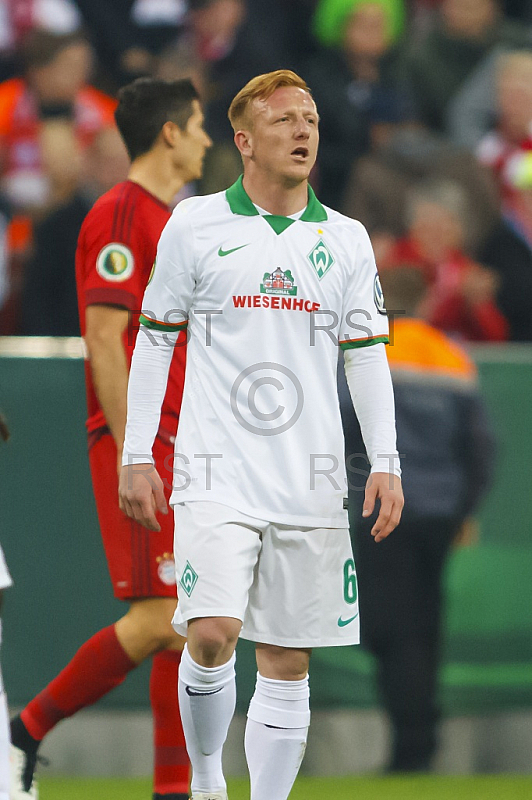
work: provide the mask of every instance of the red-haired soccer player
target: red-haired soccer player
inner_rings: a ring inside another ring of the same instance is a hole
[[[180,599],[173,626],[188,637],[179,672],[180,707],[192,768],[192,800],[228,800],[222,765],[222,750],[235,705],[234,649],[239,635],[256,643],[257,685],[249,707],[245,743],[251,782],[251,800],[287,800],[303,756],[310,717],[308,671],[311,648],[358,643],[356,575],[343,501],[347,490],[336,380],[339,344],[345,351],[346,372],[372,465],[365,510],[370,514],[378,497],[381,509],[371,532],[377,542],[387,537],[399,522],[403,503],[395,436],[392,387],[384,346],[388,339],[388,325],[369,237],[360,224],[320,204],[307,182],[318,148],[318,113],[308,87],[296,74],[282,70],[252,79],[233,100],[229,112],[245,175],[225,192],[187,199],[176,208],[159,241],[156,270],[143,300],[152,317],[143,316],[132,362],[128,391],[128,415],[120,488],[121,505],[135,521],[157,528],[155,508],[163,506],[162,486],[150,457],[172,352],[170,344],[188,324],[188,360],[176,452],[187,468],[174,475],[175,553]]]

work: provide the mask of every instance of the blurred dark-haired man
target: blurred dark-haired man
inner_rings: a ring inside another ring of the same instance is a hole
[[[170,216],[169,204],[184,184],[201,177],[204,155],[211,142],[203,128],[203,114],[195,87],[187,80],[170,82],[141,78],[121,90],[115,119],[132,161],[128,179],[104,194],[95,204],[83,223],[78,242],[76,269],[81,328],[88,354],[86,369],[88,413],[89,457],[98,514],[115,596],[130,603],[129,610],[117,623],[96,633],[78,651],[63,671],[12,720],[13,800],[37,796],[33,778],[38,748],[45,735],[62,719],[95,702],[125,679],[126,675],[147,657],[153,656],[150,689],[155,735],[154,799],[183,800],[188,797],[189,769],[177,702],[177,671],[183,642],[170,625],[176,602],[172,523],[167,516],[154,534],[123,516],[118,505],[117,466],[124,440],[128,372],[137,332],[128,323],[132,313],[140,310],[143,294],[153,269],[159,236]],[[173,451],[184,378],[185,348],[178,345],[174,350],[166,400],[163,405],[155,450],[157,462],[170,490]]]

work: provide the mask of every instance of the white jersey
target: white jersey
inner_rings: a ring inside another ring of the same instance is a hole
[[[361,224],[321,205],[310,188],[308,207],[298,219],[261,214],[245,192],[241,179],[226,192],[186,200],[177,206],[161,235],[153,277],[146,290],[130,385],[129,410],[123,464],[146,461],[158,426],[151,395],[161,391],[160,385],[146,387],[145,393],[132,391],[131,384],[142,373],[140,349],[144,348],[144,364],[150,359],[165,360],[162,332],[173,334],[188,325],[188,345],[185,384],[176,444],[175,477],[171,503],[209,500],[227,505],[253,517],[299,526],[345,528],[348,523],[343,501],[347,494],[343,437],[336,383],[339,344],[344,350],[388,342],[388,324],[370,240]],[[148,359],[145,340],[153,345]]]

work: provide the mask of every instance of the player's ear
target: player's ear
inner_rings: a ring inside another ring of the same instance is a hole
[[[182,136],[182,132],[179,126],[175,123],[171,121],[166,121],[161,130],[161,135],[162,139],[167,145],[174,148]]]
[[[252,136],[250,132],[245,130],[238,130],[235,134],[234,138],[235,144],[239,151],[242,156],[250,157],[252,154]]]

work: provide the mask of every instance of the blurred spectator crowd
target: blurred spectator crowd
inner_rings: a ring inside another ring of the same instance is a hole
[[[113,122],[116,90],[141,74],[167,78],[192,77],[206,106],[206,127],[215,144],[206,158],[204,178],[188,191],[204,193],[226,189],[240,173],[240,163],[226,114],[231,98],[253,75],[279,68],[295,69],[311,87],[320,114],[321,145],[312,183],[322,202],[362,221],[372,238],[380,271],[408,266],[419,270],[426,287],[421,313],[429,323],[464,341],[532,341],[532,0],[130,0],[0,0],[0,335],[79,335],[74,274],[74,254],[80,223],[96,198],[127,175],[128,160]]]

